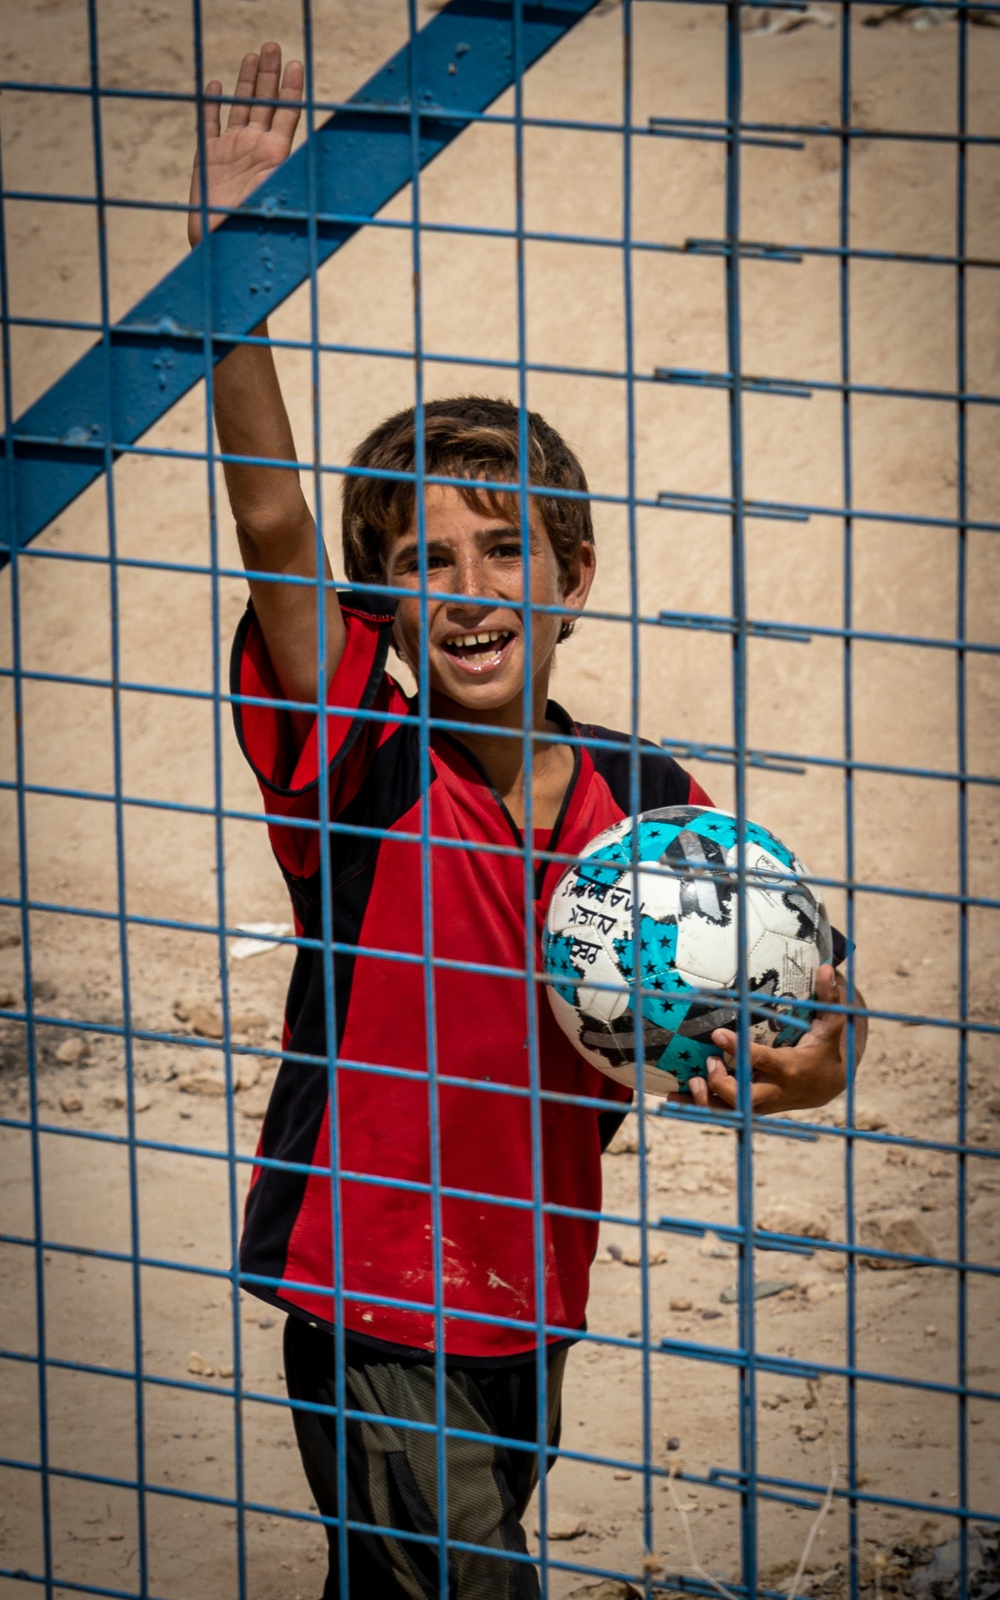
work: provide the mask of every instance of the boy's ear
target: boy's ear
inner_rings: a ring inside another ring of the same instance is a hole
[[[410,664],[404,651],[401,636],[399,619],[397,615],[393,622],[391,632],[391,642],[393,651],[397,656],[405,665],[409,666]]]
[[[591,541],[582,541],[563,576],[563,601],[566,606],[582,611],[586,605],[596,572],[596,547]]]

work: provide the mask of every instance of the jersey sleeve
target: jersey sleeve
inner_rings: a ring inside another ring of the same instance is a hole
[[[687,801],[688,805],[700,806],[714,809],[714,803],[706,792],[692,775],[686,774],[689,784]]]
[[[320,817],[320,718],[314,717],[306,739],[300,744],[294,736],[290,714],[280,702],[286,699],[267,650],[264,636],[251,602],[241,620],[232,647],[230,681],[235,728],[240,747],[257,780],[264,797],[272,846],[283,871],[297,878],[311,877],[319,865],[318,829],[307,825]],[[402,692],[385,671],[394,613],[393,603],[374,597],[352,595],[341,600],[347,642],[327,690],[325,726],[329,816],[335,819],[357,792],[377,748],[408,707]]]

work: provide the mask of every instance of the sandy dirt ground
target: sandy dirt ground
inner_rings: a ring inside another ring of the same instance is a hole
[[[213,736],[211,590],[206,578],[123,567],[119,574],[122,810],[116,814],[111,699],[105,687],[25,679],[26,842],[42,1132],[30,1138],[23,1023],[0,1023],[0,1331],[4,1458],[39,1461],[35,1254],[24,1245],[41,1215],[53,1557],[60,1580],[133,1591],[139,1568],[136,1473],[135,1361],[141,1344],[149,1592],[174,1600],[236,1594],[236,1519],[230,1506],[172,1498],[176,1490],[230,1498],[236,1493],[230,1264],[248,1164],[268,1093],[290,958],[286,949],[230,966],[239,1091],[217,1094],[220,1055],[210,1036],[220,995]],[[651,1350],[585,1345],[569,1360],[564,1445],[620,1460],[618,1468],[561,1460],[550,1479],[554,1561],[640,1574],[644,1394],[655,1466],[681,1463],[676,1489],[703,1567],[726,1578],[740,1570],[735,1497],[699,1479],[738,1463],[735,1376],[730,1368],[659,1353],[661,1337],[735,1345],[735,1259],[717,1240],[649,1230]],[[860,1237],[953,1258],[960,1246],[957,1158],[931,1145],[956,1138],[960,1054],[953,1029],[876,1020],[857,1092],[859,1126],[917,1141],[912,1147],[858,1139],[852,1161]],[[863,1492],[922,1502],[925,1512],[862,1503],[856,1525],[867,1593],[893,1592],[893,1547],[948,1539],[964,1425],[971,1505],[1000,1513],[1000,1411],[986,1398],[960,1409],[951,1393],[859,1381],[854,1392]],[[954,782],[858,771],[849,792],[835,767],[749,771],[750,808],[827,878],[843,875],[848,804],[852,805],[857,882],[946,895],[958,887],[959,804]],[[535,242],[527,247],[529,359],[608,370],[600,380],[532,372],[529,396],[577,446],[597,492],[621,495],[627,480],[622,257],[614,249]],[[324,460],[341,463],[366,428],[413,396],[409,238],[403,230],[368,228],[322,272],[321,337],[399,354],[323,356],[320,394]],[[517,393],[508,362],[517,356],[515,255],[510,240],[428,233],[423,242],[425,325],[428,393]],[[849,267],[852,373],[858,383],[950,392],[955,386],[956,270],[859,259]],[[951,651],[858,640],[851,651],[853,740],[858,760],[952,773],[961,758]],[[941,402],[856,395],[851,408],[854,504],[877,513],[953,517],[957,503],[955,407]],[[946,900],[860,891],[855,902],[860,982],[875,1009],[950,1020],[959,1015],[959,915]],[[947,144],[854,140],[851,145],[850,238],[856,247],[950,255],[956,238],[955,153]],[[959,604],[956,533],[871,517],[854,525],[853,623],[928,640],[953,638]],[[832,252],[789,263],[746,261],[743,271],[744,370],[834,383],[839,375],[839,263]],[[870,29],[855,8],[851,113],[859,127],[950,132],[956,127],[957,27],[895,20]],[[856,1277],[856,1366],[950,1386],[960,1374],[959,1286],[952,1270],[858,1270]],[[750,650],[749,729],[754,746],[838,759],[844,751],[844,651],[838,638],[755,639]],[[726,368],[721,260],[647,250],[634,254],[635,367]],[[841,397],[816,389],[810,399],[746,396],[748,494],[834,507],[843,502]],[[112,626],[106,565],[27,558],[20,565],[22,664],[32,672],[107,677]],[[89,207],[8,200],[5,215],[11,307],[17,317],[97,317],[95,220]],[[647,626],[641,631],[641,724],[646,737],[724,743],[732,738],[731,651],[726,637]],[[845,618],[843,521],[819,513],[803,524],[750,521],[746,564],[753,616],[837,629]],[[708,7],[636,5],[635,118],[723,115],[723,17]],[[636,391],[638,493],[729,491],[725,393],[642,381]],[[249,1504],[301,1512],[310,1506],[284,1408],[279,1318],[244,1297],[236,1318],[244,1365],[242,1492]],[[528,227],[613,238],[621,227],[621,142],[607,135],[532,129],[526,136]],[[830,248],[838,243],[839,143],[817,135],[797,149],[746,148],[743,236]],[[157,456],[121,462],[114,484],[120,554],[204,564],[210,539],[204,464]],[[724,159],[718,143],[637,138],[633,220],[638,239],[674,245],[723,233]],[[764,1220],[843,1240],[846,1180],[843,1104],[833,1104],[817,1137],[755,1137],[756,1199]],[[762,1375],[758,1411],[761,1472],[823,1485],[847,1470],[847,1385]],[[726,519],[643,509],[638,525],[640,610],[726,611],[730,598]],[[744,37],[747,116],[837,124],[841,42],[820,20]],[[758,1348],[835,1365],[845,1360],[849,1294],[836,1256],[762,1255],[757,1274],[784,1286],[758,1306]],[[4,184],[15,191],[91,195],[95,176],[86,100],[3,92]],[[102,106],[108,185],[117,198],[178,203],[186,197],[193,119],[185,104],[119,99]],[[735,1219],[735,1145],[727,1132],[650,1119],[647,1210],[720,1223]],[[104,84],[188,93],[193,79],[189,9],[161,0],[101,0]],[[528,77],[528,112],[614,121],[621,107],[620,7],[606,2]],[[510,128],[475,127],[426,172],[421,189],[425,220],[506,226],[514,221]],[[287,919],[284,892],[223,706],[220,756],[225,806],[249,815],[223,826],[225,914],[230,925]],[[1000,1226],[1000,1099],[994,1039],[972,1035],[968,1055],[967,1257],[994,1263]],[[0,47],[4,79],[72,84],[86,81],[86,7],[78,0],[6,1]],[[322,0],[316,9],[318,94],[345,96],[405,39],[405,6],[391,0]],[[591,620],[562,651],[556,693],[580,719],[627,725],[631,685],[626,624]],[[253,1510],[245,1520],[253,1600],[313,1600],[321,1587],[322,1533],[307,1523]],[[122,314],[182,254],[183,218],[170,210],[113,208],[109,218],[111,313]],[[11,679],[2,677],[0,999],[9,1013],[23,1006]],[[300,10],[290,0],[207,0],[205,70],[231,82],[240,53],[268,36],[300,49]],[[590,1328],[638,1341],[643,1321],[638,1227],[607,1224],[593,1278]],[[38,1474],[0,1468],[0,1567],[38,1573],[43,1561]],[[1000,681],[996,655],[965,657],[966,770],[996,779]],[[997,395],[1000,272],[967,269],[968,391]],[[11,335],[17,412],[92,341],[89,333],[16,327]],[[996,145],[972,144],[966,161],[969,256],[1000,259],[1000,164]],[[998,643],[997,536],[973,531],[965,537],[967,637]],[[966,1298],[968,1384],[997,1392],[997,1279],[971,1273]],[[997,789],[971,782],[966,790],[970,895],[999,896]],[[968,406],[969,516],[997,519],[999,411]],[[972,906],[966,918],[970,1018],[998,1023],[996,913]],[[1000,32],[981,25],[969,33],[969,128],[1000,135]],[[760,1500],[760,1565],[775,1583],[793,1573],[814,1513],[799,1505]],[[107,491],[98,484],[43,534],[36,552],[107,552]],[[598,610],[628,606],[627,523],[620,506],[598,503]],[[607,1211],[639,1217],[639,1160],[634,1124],[606,1165]],[[692,1571],[674,1494],[655,1480],[653,1552],[673,1574]],[[834,1593],[851,1534],[839,1502],[815,1539],[806,1581]],[[203,448],[205,401],[194,391],[146,439],[168,451]],[[280,357],[301,450],[311,439],[308,357]],[[122,1020],[132,1025],[138,1146],[128,1151]],[[235,577],[218,586],[223,659],[245,595]],[[308,337],[308,302],[296,294],[271,324],[280,336]],[[689,765],[721,805],[731,800],[730,768],[697,758]],[[12,662],[10,572],[2,574],[2,665]],[[564,1597],[588,1580],[555,1566],[549,1593]],[[322,511],[335,528],[339,480],[326,476]],[[130,918],[124,969],[115,912],[122,891]],[[235,537],[220,515],[222,560],[237,564]],[[17,1577],[0,1580],[11,1600],[38,1590]],[[116,821],[124,843],[123,884],[116,877]],[[405,194],[384,215],[408,217]]]

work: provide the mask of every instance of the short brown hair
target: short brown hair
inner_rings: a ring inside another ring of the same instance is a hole
[[[345,572],[352,583],[380,584],[386,581],[386,559],[391,541],[412,526],[416,490],[413,482],[367,474],[415,471],[416,413],[412,407],[390,416],[364,439],[352,455],[350,466],[366,469],[366,475],[345,477],[342,512],[342,537]],[[517,484],[520,475],[519,410],[509,401],[477,396],[463,396],[424,403],[424,471],[430,475]],[[587,493],[587,481],[579,460],[558,432],[538,412],[527,413],[527,449],[529,484]],[[589,500],[532,495],[560,566],[565,573],[583,542],[594,542]],[[472,508],[509,519],[511,492],[470,487],[458,490]],[[566,623],[562,632],[567,635],[573,624]]]

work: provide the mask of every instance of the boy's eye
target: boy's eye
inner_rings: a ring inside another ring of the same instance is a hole
[[[399,575],[419,573],[420,567],[419,551],[415,549],[399,559],[396,565],[396,570]],[[438,553],[429,552],[427,556],[427,570],[438,568],[445,564],[445,558]]]
[[[505,559],[520,559],[522,548],[520,540],[514,539],[502,541],[493,547],[493,554]]]

